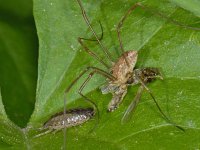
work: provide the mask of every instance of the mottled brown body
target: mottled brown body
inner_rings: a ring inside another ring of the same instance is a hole
[[[113,98],[112,99],[108,105],[108,111],[114,111],[122,101],[127,92],[127,81],[131,78],[133,73],[133,69],[136,63],[138,54],[137,51],[128,51],[124,53],[112,67],[111,70],[112,75],[117,79],[113,81],[110,81],[108,85],[101,90],[103,90],[102,93],[105,94],[110,92],[113,94]],[[129,65],[126,64],[128,63]]]
[[[146,83],[150,82],[156,78],[159,77],[161,78],[159,70],[156,68],[150,68],[134,69],[135,65],[137,61],[137,51],[128,51],[123,54],[113,66],[111,70],[112,75],[117,79],[113,81],[109,81],[109,83],[101,88],[101,90],[103,94],[112,93],[113,97],[109,104],[108,105],[108,111],[114,111],[119,105],[123,100],[125,95],[127,94],[127,90],[128,86],[133,85],[135,85],[142,82],[142,83]],[[127,59],[127,63],[126,61]],[[128,66],[127,64],[128,62]]]
[[[126,84],[127,81],[132,75],[134,67],[137,61],[137,57],[138,55],[137,51],[126,51],[118,60],[112,67],[111,70],[112,75],[116,78],[116,80],[112,82],[115,84]],[[127,64],[128,62],[128,66]]]

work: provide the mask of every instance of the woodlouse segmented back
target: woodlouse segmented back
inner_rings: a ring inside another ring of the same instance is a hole
[[[68,127],[76,126],[82,124],[91,118],[95,113],[93,108],[88,108],[86,109],[81,108],[77,109],[72,109],[67,111],[65,116],[62,112],[55,115],[49,120],[44,124],[44,128],[54,129],[57,130],[61,129],[65,127],[70,128]],[[65,121],[65,125],[64,123]]]
[[[47,131],[37,135],[34,137],[40,137],[38,136],[44,135],[53,131],[57,132],[58,131],[64,128],[69,128],[71,127],[80,125],[84,123],[90,119],[95,115],[95,112],[93,108],[78,108],[74,109],[73,109],[66,111],[66,114],[65,114],[62,112],[56,114],[51,117],[48,121],[44,123],[43,127],[40,129],[44,130],[48,130]]]

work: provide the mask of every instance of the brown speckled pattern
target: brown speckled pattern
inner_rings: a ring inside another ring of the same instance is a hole
[[[119,105],[123,100],[127,92],[127,90],[128,86],[137,84],[141,81],[140,80],[145,83],[151,82],[153,80],[160,74],[159,70],[156,68],[150,68],[134,69],[135,65],[137,61],[137,57],[138,55],[137,51],[128,51],[123,54],[113,66],[111,69],[111,71],[112,75],[117,79],[113,81],[109,81],[108,85],[101,87],[101,90],[103,94],[112,93],[113,96],[112,99],[108,105],[108,111],[113,111],[118,108]],[[127,65],[126,61],[127,59],[127,61],[129,65]]]
[[[112,70],[112,75],[118,79],[114,82],[116,83],[123,84],[121,83],[126,83],[128,77],[127,75],[132,73],[136,63],[138,54],[137,51],[128,51],[123,54],[113,66],[111,70]],[[128,67],[125,60],[126,57],[127,61],[130,65]]]

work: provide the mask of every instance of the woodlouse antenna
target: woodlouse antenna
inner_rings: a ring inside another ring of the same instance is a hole
[[[91,25],[91,24],[88,18],[84,9],[80,0],[77,0],[78,3],[81,9],[83,17],[86,23],[92,32],[100,46],[108,59],[109,60],[112,62],[113,62],[113,59],[110,53],[103,45],[98,38],[97,34],[96,33]]]

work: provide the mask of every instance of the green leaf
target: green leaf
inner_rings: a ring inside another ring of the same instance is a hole
[[[95,149],[97,145],[101,149],[151,149],[157,149],[165,147],[168,149],[187,148],[185,149],[198,148],[200,135],[198,133],[200,122],[199,117],[198,100],[199,96],[198,92],[199,72],[200,69],[198,64],[199,54],[199,37],[200,35],[198,31],[188,30],[178,27],[173,24],[167,24],[166,20],[155,16],[138,8],[131,15],[125,22],[122,31],[122,37],[124,46],[126,50],[138,50],[139,54],[138,67],[146,66],[157,67],[161,68],[166,77],[164,82],[156,82],[149,85],[162,108],[176,123],[184,127],[187,132],[183,133],[165,121],[159,113],[148,93],[144,94],[131,122],[121,125],[120,121],[124,111],[134,97],[137,87],[130,88],[129,92],[120,108],[112,113],[107,113],[106,108],[107,104],[111,98],[111,95],[102,95],[97,87],[106,80],[96,75],[83,91],[96,102],[100,110],[100,122],[95,130],[92,134],[88,133],[95,123],[95,120],[90,121],[84,125],[79,127],[68,129],[67,136],[67,147],[74,149],[82,148],[84,143],[84,149]],[[34,0],[34,10],[40,45],[40,51],[37,94],[37,99],[35,109],[29,125],[43,124],[50,116],[63,109],[63,95],[65,89],[80,72],[88,66],[96,66],[103,69],[106,69],[96,61],[86,54],[76,40],[78,36],[88,38],[92,36],[81,15],[80,9],[75,1],[70,2],[66,1],[53,2]],[[83,1],[83,5],[98,35],[100,35],[100,30],[97,21],[100,20],[104,28],[104,37],[102,41],[113,55],[116,59],[119,52],[119,44],[117,40],[116,26],[122,16],[135,2],[106,1],[98,2],[97,1],[89,2]],[[198,20],[191,14],[178,8],[171,4],[154,0],[145,2],[144,5],[147,5],[156,11],[161,12],[187,25]],[[48,148],[59,149],[62,145],[63,140],[62,131],[57,134],[50,134],[33,140],[33,145],[37,150],[42,145]],[[79,99],[77,91],[84,79],[81,79],[70,92],[67,96],[68,107],[81,107],[85,105],[83,99]],[[95,52],[106,59],[96,43],[86,42],[87,46]],[[53,137],[54,142],[49,142]]]
[[[68,129],[66,143],[68,149],[164,149],[196,149],[200,147],[199,142],[200,136],[199,132],[200,120],[198,115],[200,111],[198,104],[199,94],[199,76],[200,70],[199,61],[200,35],[199,31],[184,29],[173,24],[167,23],[167,21],[141,9],[137,8],[124,23],[122,30],[122,38],[123,44],[126,50],[139,50],[139,58],[136,67],[156,67],[161,68],[162,72],[165,76],[165,80],[152,83],[149,86],[164,112],[175,122],[183,127],[186,131],[185,134],[168,123],[163,119],[148,93],[144,92],[140,102],[131,121],[126,124],[121,125],[121,119],[124,112],[134,97],[137,90],[138,86],[130,87],[127,95],[122,105],[114,113],[107,113],[107,104],[111,98],[111,94],[106,95],[102,95],[98,87],[105,82],[105,78],[98,76],[94,77],[84,90],[84,93],[89,97],[97,104],[100,111],[100,121],[96,129],[91,133],[88,132],[93,128],[96,120],[94,119],[78,127]],[[82,37],[89,38],[93,37],[84,21],[79,7],[76,1],[61,1],[34,0],[34,13],[40,45],[39,52],[38,77],[35,108],[30,120],[29,126],[35,128],[29,132],[28,137],[24,138],[26,145],[33,149],[60,149],[63,145],[63,132],[49,134],[36,138],[32,138],[38,133],[37,129],[54,114],[63,110],[63,106],[64,92],[67,86],[88,66],[95,66],[106,70],[102,65],[88,55],[77,42],[77,37]],[[100,19],[104,29],[104,37],[102,41],[112,54],[116,60],[119,56],[119,45],[116,32],[116,26],[120,19],[125,13],[136,1],[99,1],[83,1],[83,5],[98,35],[102,34],[98,22]],[[196,22],[200,20],[189,12],[181,9],[168,2],[163,2],[156,0],[150,0],[143,3],[154,10],[160,12],[186,25],[191,24],[195,27],[200,27]],[[73,88],[67,96],[67,108],[82,107],[88,105],[76,92],[84,80],[87,76],[86,74]],[[85,42],[89,48],[100,55],[107,62],[106,58],[99,47],[95,42]]]
[[[6,113],[4,109],[3,103],[2,103],[1,90],[0,91],[0,119],[3,120],[8,120]]]
[[[17,1],[13,0],[8,0],[6,1],[1,1],[0,10],[0,86],[1,90],[0,99],[0,149],[28,149],[29,143],[28,145],[26,136],[25,129],[21,129],[20,127],[25,127],[32,113],[34,107],[35,97],[35,91],[37,71],[37,49],[38,45],[35,26],[32,13],[32,0],[21,0]]]
[[[194,13],[195,15],[200,17],[200,8],[199,10],[200,6],[200,1],[198,0],[189,0],[191,1],[185,0],[169,0],[172,2],[185,9],[190,11]]]
[[[21,149],[25,148],[24,141],[25,141],[23,135],[24,137],[24,135],[21,129],[12,123],[8,118],[4,109],[4,107],[2,102],[1,91],[0,94],[0,149],[5,149],[9,148],[9,149],[13,147],[17,148],[19,144]]]
[[[33,16],[29,16],[30,13],[25,9],[24,14],[19,12],[24,9],[21,8],[25,7],[28,8],[31,3],[28,6],[20,5],[22,2],[18,3],[20,6],[21,10],[17,10],[11,9],[9,3],[12,4],[14,3],[16,7],[16,2],[9,0],[7,3],[5,1],[0,7],[0,13],[1,11],[0,20],[0,73],[0,82],[2,94],[2,98],[5,108],[6,112],[11,120],[21,127],[25,127],[29,119],[34,107],[35,97],[35,93],[37,70],[37,40],[35,28],[33,20]]]

